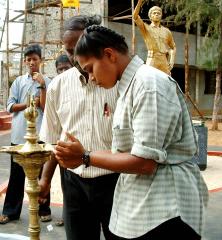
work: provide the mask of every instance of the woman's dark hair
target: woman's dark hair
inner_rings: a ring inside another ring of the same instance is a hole
[[[85,29],[83,34],[78,41],[76,46],[75,49],[75,53],[76,55],[89,56],[94,56],[100,59],[103,55],[103,50],[106,48],[112,48],[123,54],[129,53],[128,52],[128,47],[123,36],[112,30],[102,26],[94,25]]]
[[[101,24],[102,19],[100,15],[86,16],[88,15],[77,15],[79,16],[74,16],[66,21],[64,25],[64,31],[70,30],[73,31],[79,30],[83,30],[88,27],[92,25],[97,25]]]
[[[62,54],[60,55],[56,58],[55,65],[57,69],[58,64],[61,63],[70,63],[71,65],[70,60],[66,54]]]
[[[41,59],[41,49],[40,45],[36,44],[31,44],[33,45],[29,45],[26,49],[25,47],[24,53],[24,57],[25,57],[31,54],[37,54]]]

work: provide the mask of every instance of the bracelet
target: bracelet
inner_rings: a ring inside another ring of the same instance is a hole
[[[45,85],[41,85],[36,88],[38,89],[46,89],[46,85],[44,84]]]
[[[83,163],[85,165],[85,169],[86,168],[90,166],[90,155],[91,151],[85,151],[85,152],[82,157]]]

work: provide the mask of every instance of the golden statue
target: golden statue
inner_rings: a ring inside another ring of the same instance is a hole
[[[176,51],[176,47],[171,31],[167,28],[162,26],[160,22],[162,17],[162,10],[159,6],[155,6],[149,9],[148,15],[151,21],[151,24],[147,24],[140,18],[139,13],[142,6],[145,0],[139,0],[135,8],[133,15],[133,19],[139,28],[142,35],[144,39],[148,52],[147,57],[146,64],[150,65],[170,75],[174,64],[175,57]]]

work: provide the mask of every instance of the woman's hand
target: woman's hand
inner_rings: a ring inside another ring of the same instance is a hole
[[[75,137],[68,133],[66,133],[67,137],[69,141],[68,142],[60,141],[57,142],[57,146],[55,148],[54,152],[56,159],[62,167],[67,168],[75,168],[81,165],[83,161],[82,162],[82,157],[85,151],[84,147],[82,145],[79,141],[79,140],[75,138]]]

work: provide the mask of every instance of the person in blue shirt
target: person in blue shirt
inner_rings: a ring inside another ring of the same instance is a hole
[[[29,45],[24,52],[24,63],[30,71],[24,75],[17,77],[10,88],[10,95],[7,104],[7,110],[9,113],[13,113],[11,135],[11,145],[23,144],[25,141],[24,137],[26,133],[26,120],[24,117],[24,111],[27,106],[27,95],[34,95],[36,103],[38,114],[36,121],[37,133],[40,129],[46,98],[46,89],[50,81],[48,77],[43,76],[40,72],[40,67],[42,62],[41,47],[35,44],[36,45]],[[13,157],[11,157],[11,168],[9,181],[2,213],[0,217],[0,224],[5,224],[12,220],[16,220],[20,218],[24,194],[25,175],[22,167],[13,161]],[[48,194],[46,202],[39,207],[39,215],[41,221],[51,221],[50,198],[50,194]]]

